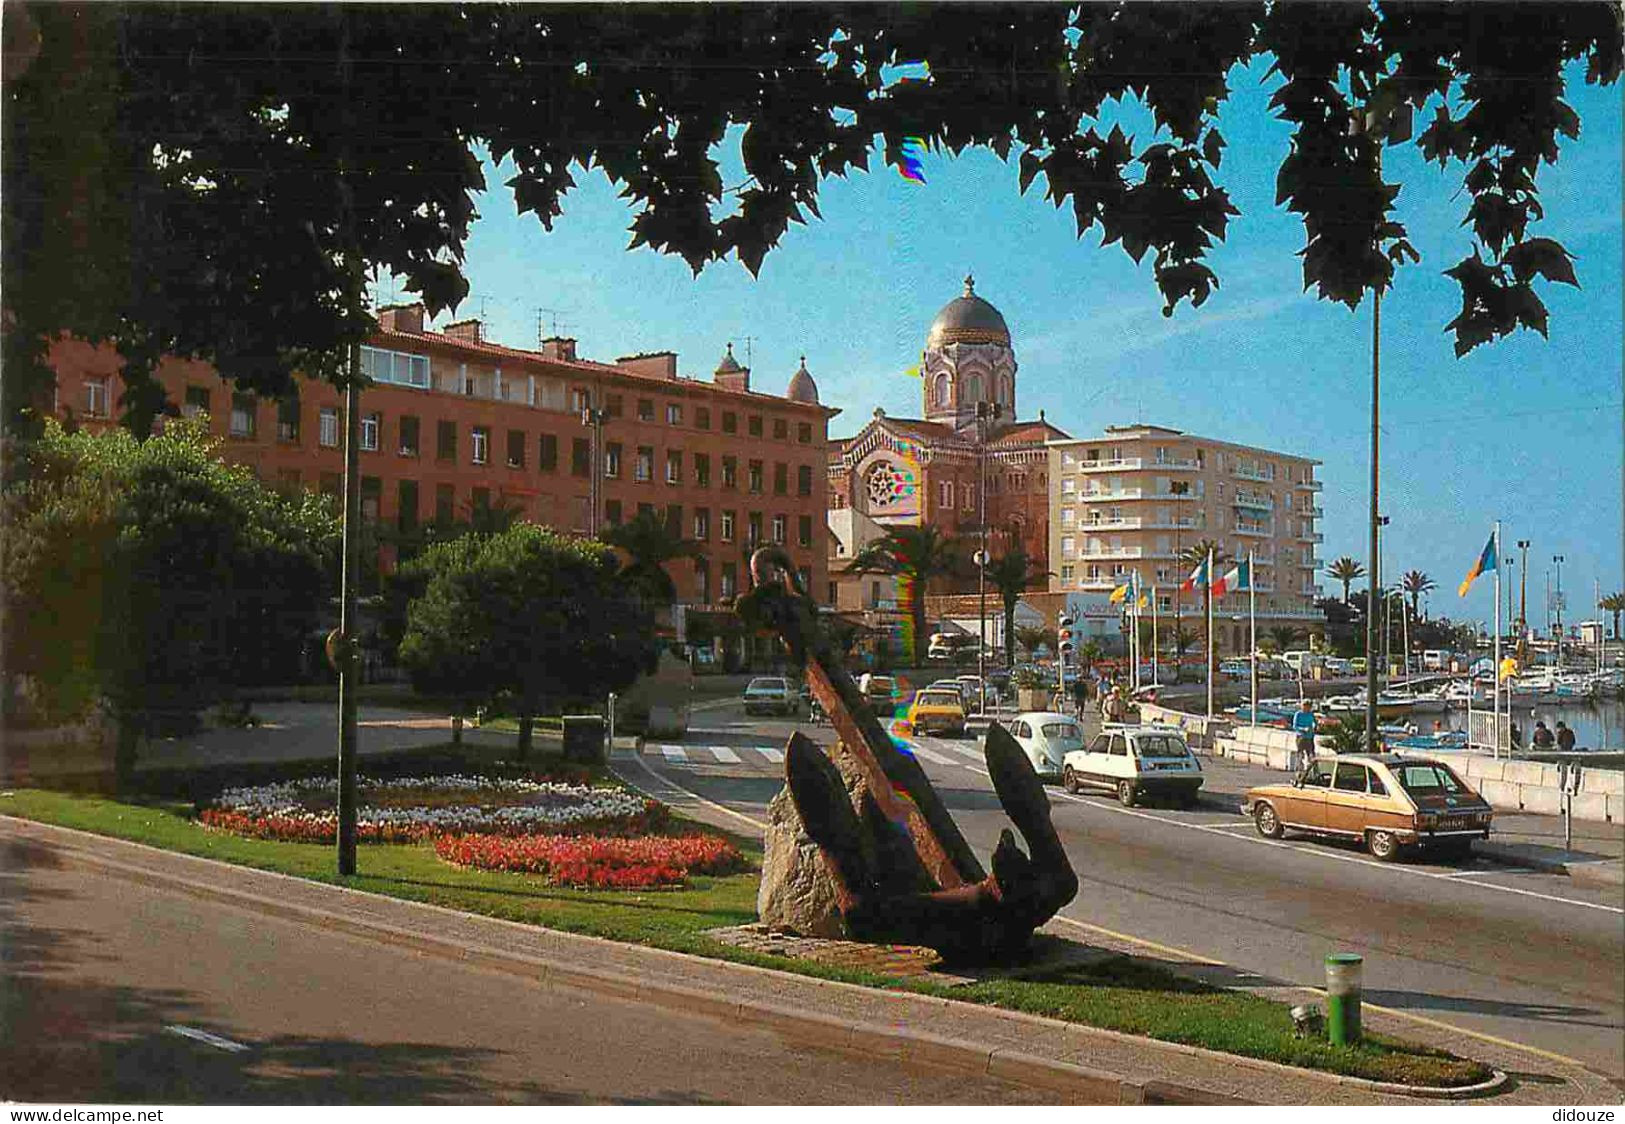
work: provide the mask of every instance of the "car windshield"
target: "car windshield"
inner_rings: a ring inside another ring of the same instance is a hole
[[[1466,788],[1447,767],[1433,763],[1401,764],[1393,769],[1403,787],[1411,795],[1423,796],[1447,793],[1452,794],[1463,792]]]
[[[917,699],[918,705],[931,706],[953,706],[957,707],[960,703],[960,697],[957,692],[951,692],[944,690],[928,690],[920,693]]]
[[[747,691],[779,691],[787,689],[786,681],[781,679],[757,678],[750,682]]]
[[[1166,735],[1140,735],[1135,740],[1139,756],[1143,758],[1182,758],[1187,756],[1186,744],[1177,737]]]
[[[1081,744],[1083,736],[1080,728],[1077,724],[1069,722],[1058,722],[1042,725],[1042,732],[1048,739],[1072,741]]]

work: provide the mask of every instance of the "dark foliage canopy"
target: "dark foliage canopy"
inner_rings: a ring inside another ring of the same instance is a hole
[[[1238,212],[1218,177],[1226,142],[1218,127],[1234,69],[1259,56],[1272,60],[1273,111],[1294,130],[1277,178],[1277,200],[1302,218],[1304,288],[1352,306],[1414,253],[1394,209],[1401,187],[1381,174],[1378,147],[1398,106],[1422,114],[1414,144],[1460,176],[1473,251],[1446,270],[1461,286],[1461,313],[1450,325],[1458,354],[1518,328],[1547,329],[1536,281],[1578,283],[1567,251],[1539,229],[1537,174],[1581,128],[1564,95],[1566,66],[1581,62],[1591,83],[1614,83],[1622,66],[1620,10],[1613,3],[1382,3],[1143,3],[979,5],[14,5],[7,16],[5,272],[8,378],[17,371],[5,416],[15,426],[50,378],[37,363],[54,332],[116,340],[127,360],[125,420],[140,433],[164,404],[149,369],[161,354],[204,357],[245,388],[277,395],[295,370],[342,382],[341,349],[370,328],[352,262],[399,274],[433,311],[456,306],[469,289],[459,267],[483,179],[474,146],[514,161],[517,206],[550,228],[582,168],[601,167],[636,205],[631,244],[680,255],[695,269],[732,256],[754,273],[791,225],[817,216],[820,181],[867,167],[875,144],[896,165],[907,137],[953,153],[978,145],[1019,162],[1022,190],[1042,179],[1045,198],[1150,267],[1169,316],[1183,300],[1199,307],[1218,282],[1205,257]],[[1133,96],[1150,108],[1158,127],[1149,139],[1107,126],[1113,103]],[[746,180],[724,184],[718,148],[738,136]],[[1357,107],[1376,127],[1350,132]]]

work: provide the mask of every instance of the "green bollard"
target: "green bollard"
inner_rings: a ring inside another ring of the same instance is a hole
[[[1354,1045],[1361,1040],[1361,1003],[1363,956],[1349,953],[1329,954],[1325,959],[1327,982],[1328,1030],[1330,1043],[1337,1046]]]

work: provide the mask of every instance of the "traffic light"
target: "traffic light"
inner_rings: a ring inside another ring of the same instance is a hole
[[[1069,615],[1063,615],[1059,618],[1058,641],[1058,651],[1062,660],[1066,661],[1075,650],[1074,631],[1075,619]]]

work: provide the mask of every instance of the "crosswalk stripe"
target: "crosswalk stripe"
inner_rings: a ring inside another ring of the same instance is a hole
[[[925,747],[917,741],[904,739],[904,744],[908,751],[913,753],[918,758],[941,765],[959,765],[958,761],[935,752]]]
[[[982,763],[984,756],[980,749],[967,747],[956,744],[943,742],[938,744],[945,749],[965,757],[978,764]]]
[[[784,762],[784,752],[778,748],[772,747],[758,747],[756,752],[759,752],[771,762],[776,764]]]
[[[686,762],[688,759],[686,751],[682,746],[663,744],[658,747],[667,760],[674,762]]]
[[[708,747],[719,762],[727,764],[738,764],[741,759],[730,747],[714,745]]]

